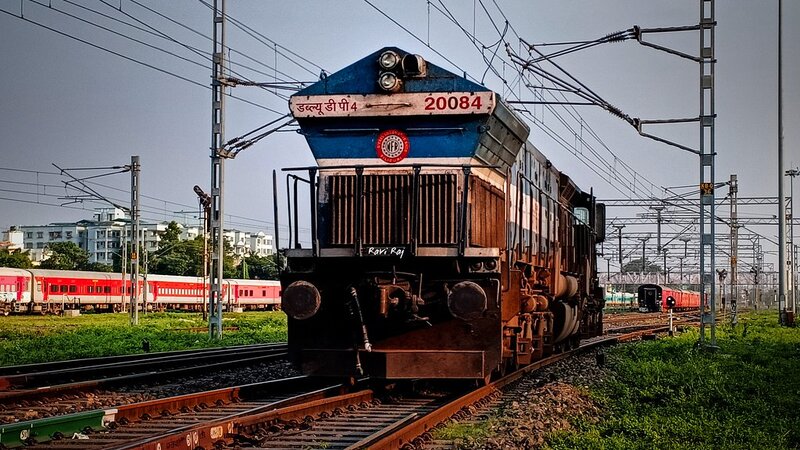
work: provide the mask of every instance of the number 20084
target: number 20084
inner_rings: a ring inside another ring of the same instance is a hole
[[[432,97],[425,97],[425,110],[433,111],[436,110],[480,109],[482,106],[482,101],[480,96],[475,96],[473,99],[468,96],[444,96]]]

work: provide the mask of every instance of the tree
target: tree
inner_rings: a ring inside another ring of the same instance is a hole
[[[195,262],[198,257],[196,254],[196,247],[192,245],[192,241],[178,241],[170,242],[169,240],[167,246],[161,241],[162,248],[150,255],[148,269],[148,273],[172,275],[195,276]],[[200,253],[202,253],[201,247]]]
[[[274,257],[268,256],[263,256],[251,255],[246,257],[245,257],[237,268],[237,277],[244,278],[265,280],[272,279],[278,279],[278,269],[275,263]],[[250,277],[246,277],[243,270],[245,263]]]
[[[638,273],[642,273],[642,259],[634,259],[629,262],[623,266],[623,272]],[[658,265],[653,263],[645,259],[644,273],[662,273],[662,268]]]
[[[114,272],[114,269],[112,265],[96,262],[88,263],[82,268],[78,270],[81,270],[99,272]]]
[[[160,240],[160,246],[162,247],[179,242],[181,233],[181,229],[179,224],[175,221],[171,221],[167,226],[166,230],[161,233]]]
[[[50,252],[50,256],[41,263],[40,267],[44,269],[69,270],[84,270],[89,264],[89,254],[73,242],[68,241],[64,242],[56,242],[48,244],[47,248]]]
[[[27,251],[2,249],[0,252],[0,267],[6,267],[27,269],[32,267],[32,263]]]

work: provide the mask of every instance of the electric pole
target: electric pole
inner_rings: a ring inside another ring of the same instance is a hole
[[[618,252],[620,269],[619,270],[621,280],[619,281],[622,283],[621,292],[623,300],[624,302],[624,295],[627,287],[625,281],[623,273],[624,272],[623,267],[622,239],[622,230],[626,226],[623,224],[614,224],[613,227],[617,229],[618,233]]]
[[[645,284],[644,281],[646,265],[645,260],[645,256],[646,242],[649,240],[650,236],[645,236],[647,237],[642,237],[638,239],[641,240],[642,244],[642,249],[641,272],[641,284]]]
[[[786,303],[786,284],[785,280],[786,274],[786,208],[784,192],[783,131],[783,94],[782,61],[783,48],[782,41],[782,0],[778,0],[778,157],[778,201],[779,205],[778,256],[778,290],[777,295],[778,299],[779,323],[783,325],[789,325],[784,311]]]
[[[650,207],[657,212],[657,256],[661,254],[662,250],[661,239],[662,212],[666,208],[662,205]],[[666,276],[666,254],[664,260],[664,266],[665,278]],[[658,275],[656,275],[656,285],[658,282]],[[665,281],[666,284],[666,278]]]
[[[738,284],[738,223],[738,207],[737,203],[738,187],[738,180],[736,174],[730,174],[730,181],[729,191],[730,201],[730,222],[731,244],[730,267],[730,302],[731,322],[734,326],[738,321],[737,314]]]
[[[224,249],[224,210],[223,206],[224,178],[224,157],[222,153],[224,145],[224,130],[225,78],[224,72],[225,54],[225,0],[213,0],[213,41],[212,64],[212,110],[211,175],[211,210],[210,225],[212,254],[210,272],[210,286],[208,302],[209,318],[209,334],[211,338],[221,339],[222,335],[222,312],[223,300],[222,296]]]
[[[794,224],[795,220],[794,213],[793,188],[793,179],[800,174],[800,169],[797,168],[786,171],[786,175],[790,177],[790,190],[789,194],[790,208],[788,216],[789,226],[788,234],[789,234],[790,261],[789,268],[789,292],[791,292],[791,299],[792,305],[791,310],[796,321],[797,311],[797,298],[796,293],[797,287],[796,283],[797,267],[797,255],[795,251],[794,238]]]
[[[203,249],[203,293],[207,295],[208,283],[208,238],[210,214],[211,197],[203,191],[202,187],[195,185],[193,189],[198,198],[201,211],[202,223]],[[208,309],[205,303],[202,308],[203,321],[207,320]]]
[[[131,258],[132,268],[131,272],[130,313],[130,321],[132,325],[138,325],[138,287],[139,265],[140,250],[139,235],[140,218],[139,197],[139,181],[140,165],[139,156],[131,156],[131,211],[132,233],[132,243]]]
[[[715,94],[715,28],[716,24],[714,0],[700,0],[700,56],[699,60],[700,78],[699,112],[700,124],[699,166],[700,184],[699,207],[700,255],[699,261],[700,271],[700,303],[701,321],[699,342],[701,346],[705,345],[705,325],[710,325],[710,346],[716,348],[715,297],[715,284],[712,279],[715,269],[715,195],[714,191],[715,177]],[[710,314],[706,314],[705,303],[705,291],[707,285],[710,291]],[[710,257],[709,266],[707,271],[706,264],[706,246]]]

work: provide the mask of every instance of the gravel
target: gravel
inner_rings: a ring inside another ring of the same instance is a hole
[[[611,372],[605,366],[605,356],[604,349],[594,349],[583,354],[561,361],[529,375],[504,392],[500,405],[496,410],[480,412],[473,421],[489,417],[489,437],[476,439],[468,438],[457,440],[442,448],[440,441],[438,448],[477,449],[501,450],[512,449],[536,449],[543,446],[545,437],[548,433],[572,429],[571,421],[579,418],[589,422],[596,422],[603,416],[603,408],[588,395],[590,388],[610,376]]]

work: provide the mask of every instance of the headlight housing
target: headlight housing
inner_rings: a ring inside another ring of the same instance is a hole
[[[321,302],[321,296],[317,288],[312,284],[303,280],[299,280],[292,283],[282,292],[281,307],[284,312],[291,317],[298,320],[304,320],[313,316],[318,312]]]
[[[387,50],[381,54],[378,61],[381,68],[388,71],[393,69],[397,67],[401,60],[400,56],[395,52],[391,50]]]
[[[487,297],[485,292],[481,286],[471,281],[463,281],[456,284],[449,293],[447,302],[449,310],[453,316],[466,321],[479,319],[487,308]]]
[[[380,74],[378,81],[379,87],[385,91],[390,92],[395,92],[399,90],[402,85],[402,81],[395,73],[391,72],[384,72]]]

